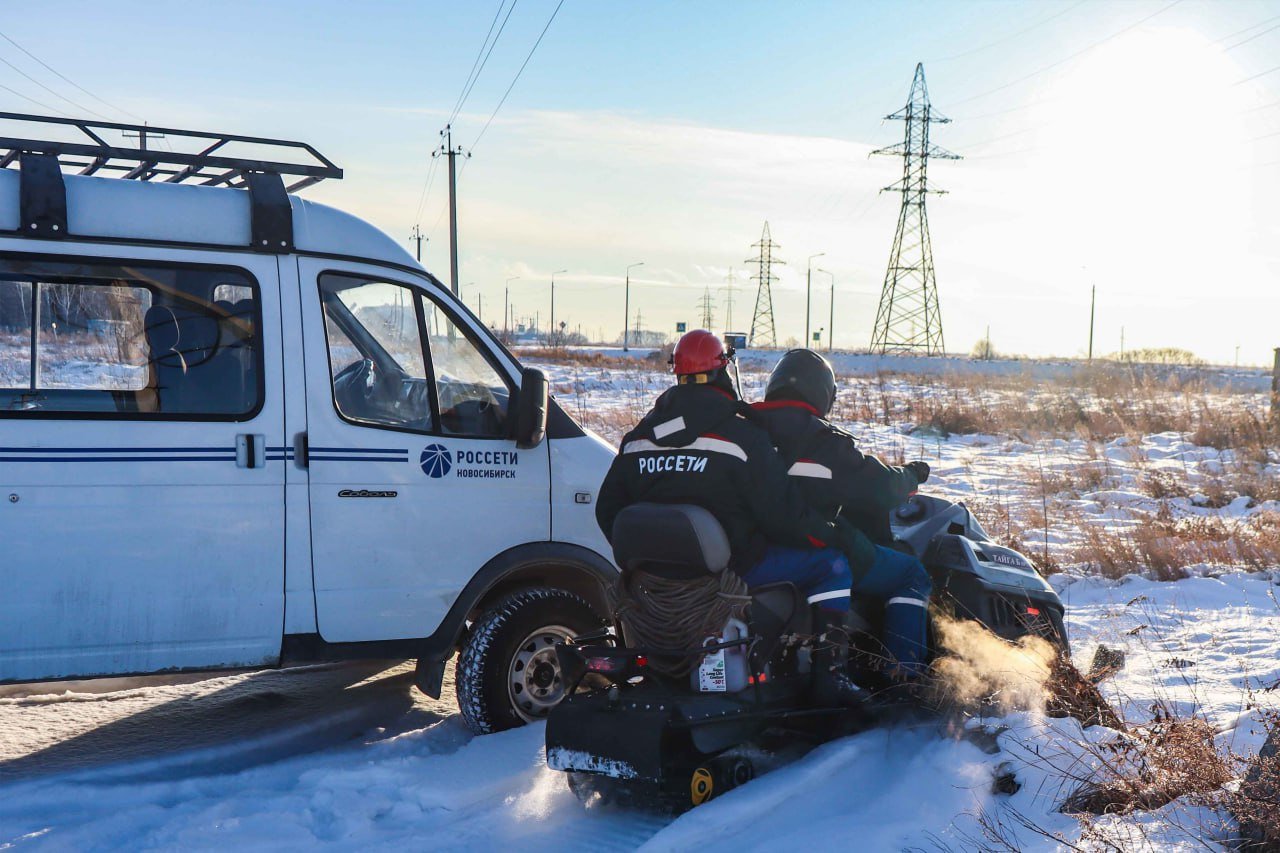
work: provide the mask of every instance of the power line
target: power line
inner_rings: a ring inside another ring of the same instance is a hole
[[[472,151],[486,132],[513,89],[539,46],[564,3],[564,0],[560,0],[545,26],[509,86],[482,129],[480,133],[473,142],[471,146]]]
[[[111,121],[111,118],[101,113],[86,107],[67,97],[59,93],[24,71],[16,65],[3,57],[0,57],[0,63],[3,63],[42,89],[70,104],[80,110],[91,114],[104,120]]]
[[[1280,15],[1255,23],[1245,28],[1227,35],[1217,40],[1217,43],[1224,42],[1246,33],[1259,27],[1264,26],[1269,23],[1280,20]]]
[[[958,105],[982,98],[1006,89],[1067,63],[1128,32],[1177,6],[1183,0],[1175,0],[1155,12],[1092,44],[1062,59],[1042,67],[1019,78],[986,91],[953,102]]]
[[[450,116],[449,124],[455,119],[460,110],[464,92],[476,73],[476,69],[480,62],[498,19],[506,4],[506,0],[500,0],[500,3],[491,22],[490,27],[481,46],[460,92]]]
[[[95,100],[120,113],[142,122],[142,117],[109,102],[80,85],[49,65],[6,34],[0,31],[0,36],[47,70],[62,80]]]
[[[1225,51],[1231,51],[1275,30],[1280,28],[1280,23],[1268,28],[1237,43],[1224,48]],[[1219,42],[1227,40],[1223,39]]]
[[[451,125],[463,106],[487,60],[497,42],[497,37],[492,38],[494,43],[490,46],[490,37],[506,4],[506,0],[502,0],[496,11],[488,31],[466,80],[461,88],[447,124]],[[419,222],[436,173],[437,158],[433,157],[423,184],[414,219],[415,223]],[[518,0],[514,0],[498,31],[499,37]],[[433,234],[443,216],[443,210],[429,232]],[[490,53],[485,53],[487,46]]]
[[[1245,78],[1236,82],[1233,86],[1237,86],[1268,75],[1280,70],[1280,65]]]
[[[1070,12],[1084,4],[1085,0],[1080,0],[1070,6],[1039,21],[1025,28],[1007,36],[979,47],[939,59],[932,60],[931,63],[950,61],[968,56],[983,51],[1019,37],[1048,23]]]
[[[73,116],[60,109],[30,97],[20,92],[0,83],[0,88],[36,105],[48,110],[59,114],[65,117],[72,118]]]
[[[484,45],[480,50],[484,53],[483,60],[479,62],[478,68],[465,86],[452,115],[450,123],[457,117],[484,69],[516,5],[517,0],[513,0],[507,14],[493,39],[492,43],[488,45],[488,51],[484,52]],[[497,11],[501,12],[502,6]]]

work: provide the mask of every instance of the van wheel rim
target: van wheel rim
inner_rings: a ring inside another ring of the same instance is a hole
[[[555,644],[572,640],[575,633],[566,627],[554,625],[543,627],[530,633],[517,647],[509,667],[508,688],[511,704],[517,715],[526,722],[545,719],[551,709],[561,701],[566,691],[555,649]]]

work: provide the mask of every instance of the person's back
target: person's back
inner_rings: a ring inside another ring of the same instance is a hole
[[[762,555],[770,539],[799,547],[808,545],[806,531],[796,527],[795,520],[805,515],[794,489],[761,490],[752,480],[775,454],[766,432],[744,418],[738,402],[711,385],[677,385],[664,392],[651,410],[623,439],[616,465],[600,495],[595,513],[607,536],[620,509],[633,502],[686,503],[700,506],[711,512],[724,527],[732,548],[731,568],[741,573]]]
[[[752,417],[765,428],[787,464],[789,476],[798,484],[809,503],[826,519],[842,515],[875,541],[874,559],[863,573],[854,572],[852,591],[885,601],[886,610],[885,644],[903,674],[914,675],[920,671],[925,655],[925,612],[932,587],[928,575],[918,558],[893,549],[888,512],[905,500],[928,476],[928,466],[919,461],[900,468],[886,465],[858,450],[852,435],[825,421],[837,394],[834,373],[824,358],[810,350],[792,350],[785,354],[771,374],[766,390],[766,401],[752,405]]]

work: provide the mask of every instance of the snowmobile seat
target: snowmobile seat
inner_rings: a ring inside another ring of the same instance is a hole
[[[614,522],[612,539],[615,561],[624,573],[642,570],[657,576],[674,580],[690,580],[709,574],[718,574],[727,568],[730,558],[730,547],[726,533],[713,515],[702,507],[684,504],[663,504],[642,502],[628,506],[620,512]]]

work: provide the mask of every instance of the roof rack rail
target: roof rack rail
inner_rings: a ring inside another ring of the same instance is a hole
[[[294,141],[129,124],[6,112],[0,112],[0,121],[31,123],[75,128],[85,137],[84,141],[67,142],[0,135],[0,168],[8,168],[25,153],[54,155],[62,168],[76,170],[82,175],[105,173],[124,179],[238,187],[247,186],[249,174],[260,173],[294,176],[300,178],[286,187],[287,192],[295,192],[325,179],[341,179],[344,171],[309,144]],[[217,152],[232,143],[271,147],[285,154],[305,153],[312,162],[291,162],[226,156]],[[205,146],[195,154],[148,147],[148,137],[198,140]],[[102,130],[118,131],[139,138],[139,148],[112,145],[103,138]]]
[[[21,176],[19,234],[42,239],[65,240],[69,235],[64,170],[77,170],[80,175],[100,174],[131,180],[246,188],[250,198],[251,250],[283,254],[293,250],[292,210],[288,194],[329,178],[342,179],[343,171],[309,144],[284,140],[35,115],[0,111],[0,123],[27,123],[77,129],[85,139],[71,142],[0,135],[0,169],[7,169],[17,162]],[[306,154],[311,162],[233,157],[218,152],[232,144],[259,146],[290,154]],[[203,147],[196,154],[148,147],[148,137],[198,140]],[[125,136],[137,136],[138,148],[110,145],[103,137],[103,130],[119,131]],[[285,175],[298,178],[286,187]]]

